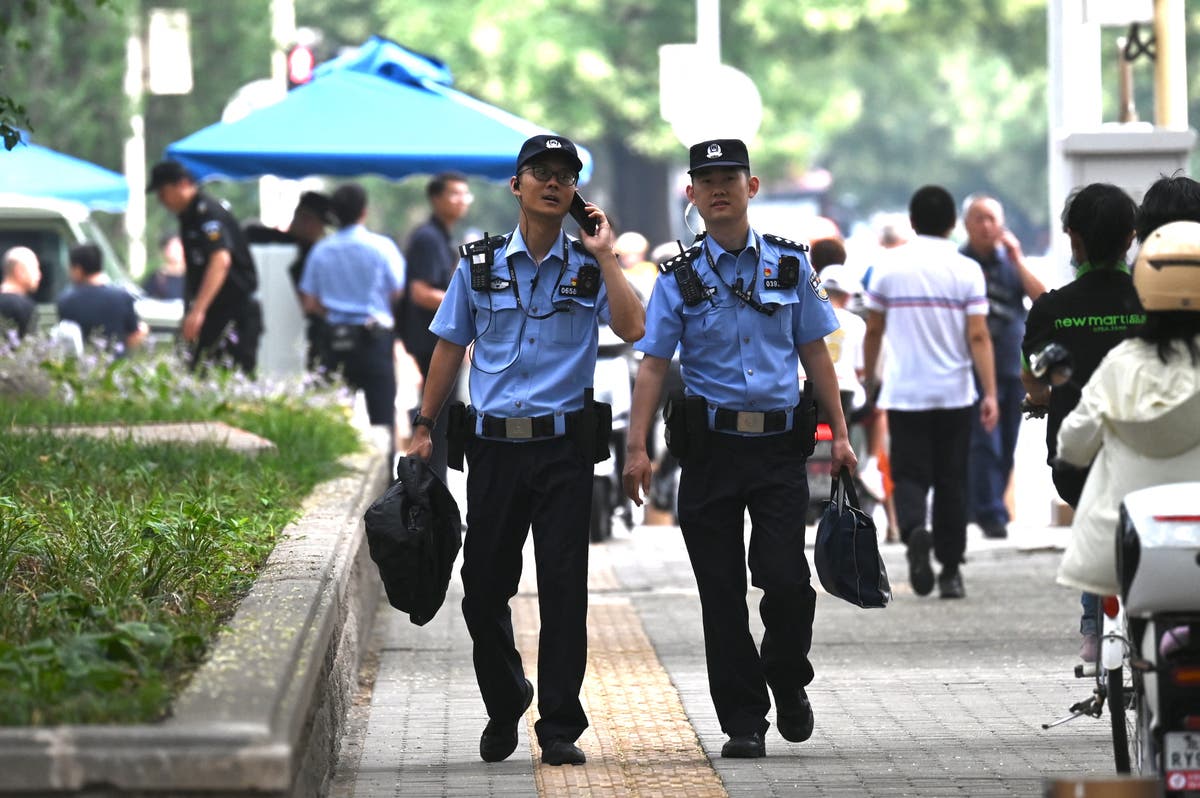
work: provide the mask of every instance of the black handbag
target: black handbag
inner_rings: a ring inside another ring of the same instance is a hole
[[[887,606],[893,596],[883,560],[879,552],[876,528],[872,517],[860,509],[854,481],[846,467],[833,477],[830,498],[819,521],[814,548],[814,561],[820,583],[828,593],[864,608],[881,608]]]
[[[382,495],[371,504],[364,516],[365,530],[371,558],[376,563],[391,606],[409,614],[412,623],[423,626],[434,617],[444,602],[456,557],[461,547],[461,525],[459,508],[449,490],[429,465],[418,457],[408,456],[397,460],[396,478]]]

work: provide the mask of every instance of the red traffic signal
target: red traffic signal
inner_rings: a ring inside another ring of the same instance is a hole
[[[311,81],[316,63],[315,55],[312,48],[306,45],[298,44],[293,46],[286,52],[286,69],[287,85],[289,90]]]

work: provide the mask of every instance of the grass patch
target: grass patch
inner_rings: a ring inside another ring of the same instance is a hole
[[[101,353],[79,358],[63,357],[45,343],[28,341],[17,349],[0,349],[0,633],[0,725],[149,722],[166,716],[171,700],[204,657],[212,640],[246,593],[282,529],[296,517],[301,503],[316,484],[341,472],[338,458],[359,448],[357,434],[349,422],[344,393],[305,384],[253,382],[229,371],[194,377],[172,353],[113,361]],[[127,440],[53,436],[48,430],[18,434],[13,426],[41,428],[57,424],[182,420],[226,422],[272,440],[278,448],[252,457],[209,445],[138,445]]]

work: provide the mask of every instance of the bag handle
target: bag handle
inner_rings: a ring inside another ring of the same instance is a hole
[[[831,486],[830,502],[837,502],[840,507],[848,506],[860,511],[860,506],[853,478],[847,466],[843,465],[838,473],[833,476]],[[844,500],[839,501],[839,487],[844,495]]]

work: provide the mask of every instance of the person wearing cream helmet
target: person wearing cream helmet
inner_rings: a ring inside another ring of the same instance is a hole
[[[1131,491],[1154,485],[1194,480],[1200,472],[1200,222],[1180,221],[1159,226],[1144,241],[1133,271],[1133,282],[1145,312],[1146,321],[1132,337],[1113,347],[1084,387],[1079,404],[1064,420],[1058,436],[1059,457],[1070,464],[1091,467],[1072,526],[1072,535],[1057,574],[1058,582],[1105,596],[1118,592],[1114,539],[1121,499]]]

